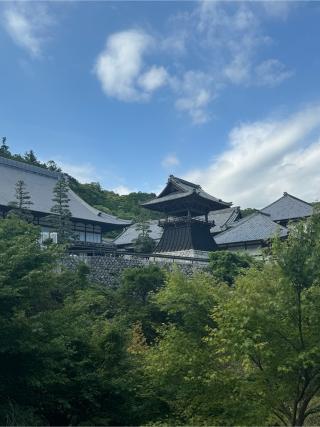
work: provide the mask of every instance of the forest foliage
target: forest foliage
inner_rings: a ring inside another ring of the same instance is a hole
[[[190,276],[184,275],[178,268],[169,274],[156,265],[125,270],[116,288],[110,288],[89,281],[88,268],[84,263],[74,272],[64,269],[60,262],[64,246],[51,244],[41,247],[39,243],[39,229],[16,216],[0,221],[0,425],[287,425],[319,424],[320,398],[320,218],[315,214],[310,220],[294,226],[287,241],[275,240],[267,258],[258,263],[243,257],[231,257],[224,252],[212,257],[208,271],[199,271]]]

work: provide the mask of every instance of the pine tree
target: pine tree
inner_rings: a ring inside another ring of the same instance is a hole
[[[145,215],[144,213],[139,216],[136,219],[135,229],[139,232],[139,236],[146,237],[151,233],[150,227],[150,223],[149,219],[146,214]]]
[[[41,164],[40,163],[37,158],[33,150],[30,150],[24,154],[24,160],[31,164],[37,165]]]
[[[142,214],[141,216],[137,218],[138,222],[136,223],[135,228],[139,233],[137,238],[135,239],[134,244],[134,250],[135,252],[146,253],[152,253],[155,247],[155,242],[150,236],[151,231],[150,226],[150,222],[146,216],[146,215]]]
[[[51,214],[46,218],[50,226],[57,232],[58,236],[58,242],[62,244],[66,244],[75,238],[71,217],[72,217],[69,205],[70,200],[68,195],[69,187],[66,177],[63,174],[55,186],[53,190],[53,196],[52,200],[54,204],[51,209]]]
[[[22,180],[18,180],[15,186],[15,198],[16,200],[9,203],[8,206],[12,207],[11,213],[16,215],[21,218],[31,222],[33,217],[29,210],[33,204],[30,194],[27,190],[26,183]]]
[[[11,154],[9,148],[9,147],[6,143],[7,138],[6,137],[2,137],[2,143],[0,149],[0,155],[5,156],[10,156]]]
[[[52,170],[50,171],[54,171],[61,172],[61,168],[58,167],[56,163],[52,160],[49,160],[46,164],[47,169]]]

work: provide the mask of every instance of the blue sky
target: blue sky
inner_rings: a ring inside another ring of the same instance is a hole
[[[54,159],[67,171],[83,182],[100,181],[105,188],[124,193],[135,190],[158,191],[171,173],[196,181],[214,195],[243,206],[261,207],[286,191],[311,201],[319,199],[320,177],[320,2],[215,2],[209,1],[133,2],[1,2],[0,7],[1,93],[0,116],[1,133],[7,137],[13,152],[24,152],[32,147],[42,160]]]

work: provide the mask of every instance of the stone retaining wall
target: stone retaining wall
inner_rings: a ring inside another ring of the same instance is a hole
[[[84,263],[88,266],[90,270],[89,279],[95,282],[101,283],[111,287],[117,286],[122,273],[126,268],[141,267],[151,265],[156,265],[164,268],[169,271],[171,271],[175,265],[186,274],[190,275],[197,270],[205,269],[208,265],[199,263],[190,264],[172,262],[172,260],[154,261],[149,259],[130,256],[116,256],[112,255],[100,256],[70,255],[63,258],[63,264],[68,268],[75,270],[79,264]]]

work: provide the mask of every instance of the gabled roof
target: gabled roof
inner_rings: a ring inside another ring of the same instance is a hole
[[[189,191],[195,189],[201,189],[201,186],[171,175],[170,175],[166,186],[158,196],[159,198],[165,196],[170,193],[179,192],[183,191],[181,192]]]
[[[211,211],[208,215],[208,220],[210,221],[214,221],[215,225],[211,228],[210,232],[214,234],[219,233],[225,230],[235,223],[236,220],[240,218],[240,207],[236,206],[238,207],[232,207],[216,211]]]
[[[285,192],[282,197],[277,200],[264,208],[260,211],[269,215],[270,215],[271,219],[275,221],[291,220],[295,219],[304,218],[312,215],[313,211],[313,206],[310,204],[300,199]]]
[[[288,232],[287,228],[280,225],[271,220],[269,216],[260,212],[256,212],[236,222],[227,230],[215,236],[214,239],[218,245],[222,245],[258,241],[265,241],[277,234],[281,237],[287,236]]]
[[[114,243],[119,246],[125,245],[129,245],[133,244],[135,239],[137,239],[140,233],[141,233],[137,228],[137,224],[132,224],[132,225],[122,232],[118,237],[114,239],[113,243]],[[163,233],[163,228],[158,225],[159,220],[152,220],[148,221],[150,233],[149,232],[149,237],[156,241],[160,240],[161,237]]]
[[[0,157],[0,205],[6,206],[11,202],[15,200],[15,186],[18,180],[23,180],[26,185],[26,189],[30,194],[32,203],[31,210],[43,214],[49,214],[52,206],[53,189],[62,173],[52,171],[39,167],[6,158]],[[69,196],[70,200],[69,204],[72,217],[80,220],[91,221],[107,226],[108,224],[112,228],[122,227],[130,225],[132,221],[123,220],[100,211],[92,207],[71,190],[69,190]]]
[[[162,211],[161,206],[166,204],[169,206],[171,201],[172,202],[178,201],[182,203],[187,199],[190,199],[192,196],[197,198],[203,199],[212,210],[223,209],[231,206],[231,203],[222,201],[222,200],[214,197],[204,191],[201,186],[179,178],[170,175],[166,186],[158,196],[150,201],[144,203],[141,205],[147,208]]]

